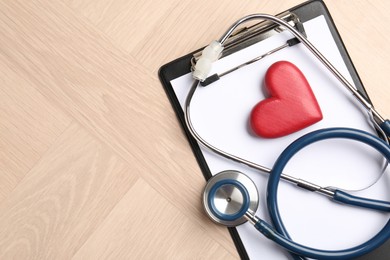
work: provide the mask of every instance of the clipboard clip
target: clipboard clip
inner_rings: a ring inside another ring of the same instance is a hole
[[[263,21],[247,27],[243,27],[233,34],[225,41],[224,45],[224,49],[221,57],[224,57],[243,49],[256,43],[275,35],[284,31],[285,29],[281,26],[270,21]],[[303,25],[298,16],[290,11],[286,11],[275,16],[282,19],[288,23],[292,26],[298,31],[302,34],[306,36]],[[201,56],[202,50],[194,53],[191,62],[191,71],[193,71],[196,63]]]

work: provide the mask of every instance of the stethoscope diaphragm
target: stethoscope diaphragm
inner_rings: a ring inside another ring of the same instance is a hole
[[[211,219],[216,223],[231,227],[245,223],[248,219],[244,216],[248,211],[255,213],[258,207],[259,197],[256,186],[252,180],[246,175],[238,171],[232,170],[226,170],[215,175],[210,179],[205,187],[203,195],[203,205],[206,212]]]

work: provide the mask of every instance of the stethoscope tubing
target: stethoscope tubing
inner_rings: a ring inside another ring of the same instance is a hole
[[[271,227],[263,221],[259,221],[255,226],[258,230],[288,250],[298,254],[317,259],[349,259],[358,257],[371,251],[383,244],[390,236],[390,219],[386,224],[373,238],[362,244],[349,249],[332,251],[316,249],[304,246],[294,242],[290,238],[288,233],[282,221],[279,211],[277,201],[277,194],[280,177],[283,170],[291,158],[299,151],[312,143],[327,139],[339,138],[350,139],[364,143],[374,148],[378,151],[390,162],[390,146],[379,138],[366,132],[360,130],[348,128],[329,128],[315,131],[308,134],[296,140],[285,149],[276,161],[269,177],[267,188],[267,207],[274,226],[278,233],[272,232]],[[359,198],[362,201],[367,204],[371,203],[369,199]],[[373,208],[376,208],[374,203]]]

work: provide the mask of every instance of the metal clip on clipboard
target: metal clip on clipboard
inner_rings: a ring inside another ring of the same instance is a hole
[[[251,26],[242,28],[228,38],[225,43],[221,58],[229,55],[245,48],[284,31],[284,28],[270,21],[262,21]],[[219,74],[215,74],[208,77],[205,81],[200,83],[202,86],[206,86],[216,81],[221,77],[238,69],[261,59],[286,47],[292,46],[300,42],[297,38],[292,38],[286,42],[286,43],[255,58]],[[288,11],[286,11],[275,16],[286,21],[303,35],[306,35],[302,23],[297,15]],[[191,70],[193,70],[196,63],[201,56],[202,50],[194,53],[191,62]]]

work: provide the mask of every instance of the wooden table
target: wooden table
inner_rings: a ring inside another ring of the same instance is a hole
[[[96,0],[31,1],[13,0],[0,0],[0,259],[141,259],[186,259],[191,258],[222,259],[239,258],[227,230],[211,223],[202,211],[200,197],[205,182],[157,76],[159,66],[207,44],[221,34],[235,20],[247,14],[258,12],[276,14],[302,2],[299,0],[278,1],[166,0],[162,1]],[[390,1],[325,1],[372,100],[381,114],[390,115],[389,61],[390,57],[390,17],[388,13]]]

